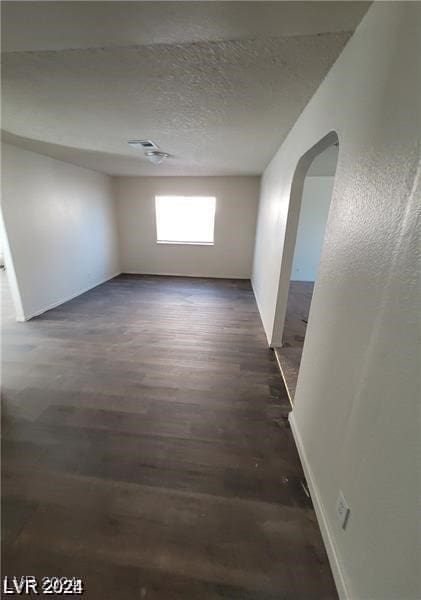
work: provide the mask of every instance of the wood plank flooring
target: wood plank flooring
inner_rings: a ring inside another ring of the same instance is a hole
[[[337,597],[312,505],[300,484],[304,478],[287,420],[289,402],[273,356],[267,345],[250,285],[247,281],[193,279],[123,275],[25,324],[3,319],[2,474],[3,575],[82,576],[85,588],[83,597],[92,600],[125,599],[200,600],[269,600]]]

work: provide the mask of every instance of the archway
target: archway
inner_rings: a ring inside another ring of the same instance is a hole
[[[277,310],[272,344],[292,404],[293,403],[305,340],[315,282],[321,257],[333,188],[339,149],[339,142],[336,133],[332,132],[302,156],[298,164],[293,179],[278,294]]]

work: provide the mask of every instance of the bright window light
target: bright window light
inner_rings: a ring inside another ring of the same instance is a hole
[[[190,244],[213,245],[214,241],[214,229],[216,197],[192,196],[155,196],[157,238],[157,243]]]

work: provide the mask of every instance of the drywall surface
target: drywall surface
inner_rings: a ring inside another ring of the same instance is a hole
[[[420,467],[421,453],[420,420],[420,221],[421,199],[420,172],[421,107],[421,3],[380,2],[373,4],[341,55],[263,174],[254,261],[253,285],[268,338],[272,339],[276,311],[285,307],[289,274],[285,286],[278,291],[281,263],[292,263],[292,248],[284,242],[293,174],[300,157],[333,129],[339,136],[339,158],[323,253],[315,287],[293,411],[296,436],[300,441],[306,469],[312,480],[330,558],[341,595],[356,599],[417,599],[421,597]],[[335,503],[341,489],[352,511],[345,532],[336,519]]]
[[[91,288],[119,272],[118,249],[114,208],[110,177],[5,144],[2,148],[3,179],[2,184],[2,212],[22,307],[23,318],[27,319],[69,299]]]
[[[114,184],[119,230],[121,266],[124,272],[212,277],[249,278],[251,273],[260,177],[124,177],[114,179]],[[214,246],[156,244],[155,195],[199,195],[216,197],[216,206],[214,240]]]
[[[315,281],[320,260],[334,181],[334,177],[306,177],[304,187],[299,217],[299,221],[291,273],[291,279],[298,281]]]

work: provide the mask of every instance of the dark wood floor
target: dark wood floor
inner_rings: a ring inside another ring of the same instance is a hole
[[[281,348],[276,348],[276,352],[291,401],[294,400],[303,349],[309,313],[314,287],[314,282],[298,281],[290,281],[286,315],[283,334],[283,344]]]
[[[289,403],[272,353],[267,346],[249,282],[136,276],[121,276],[23,325],[6,318],[3,323],[3,409],[2,413],[3,575],[82,576],[88,600],[124,599],[201,600],[213,599],[246,600],[337,598],[313,508],[301,485],[303,475],[287,420]]]

